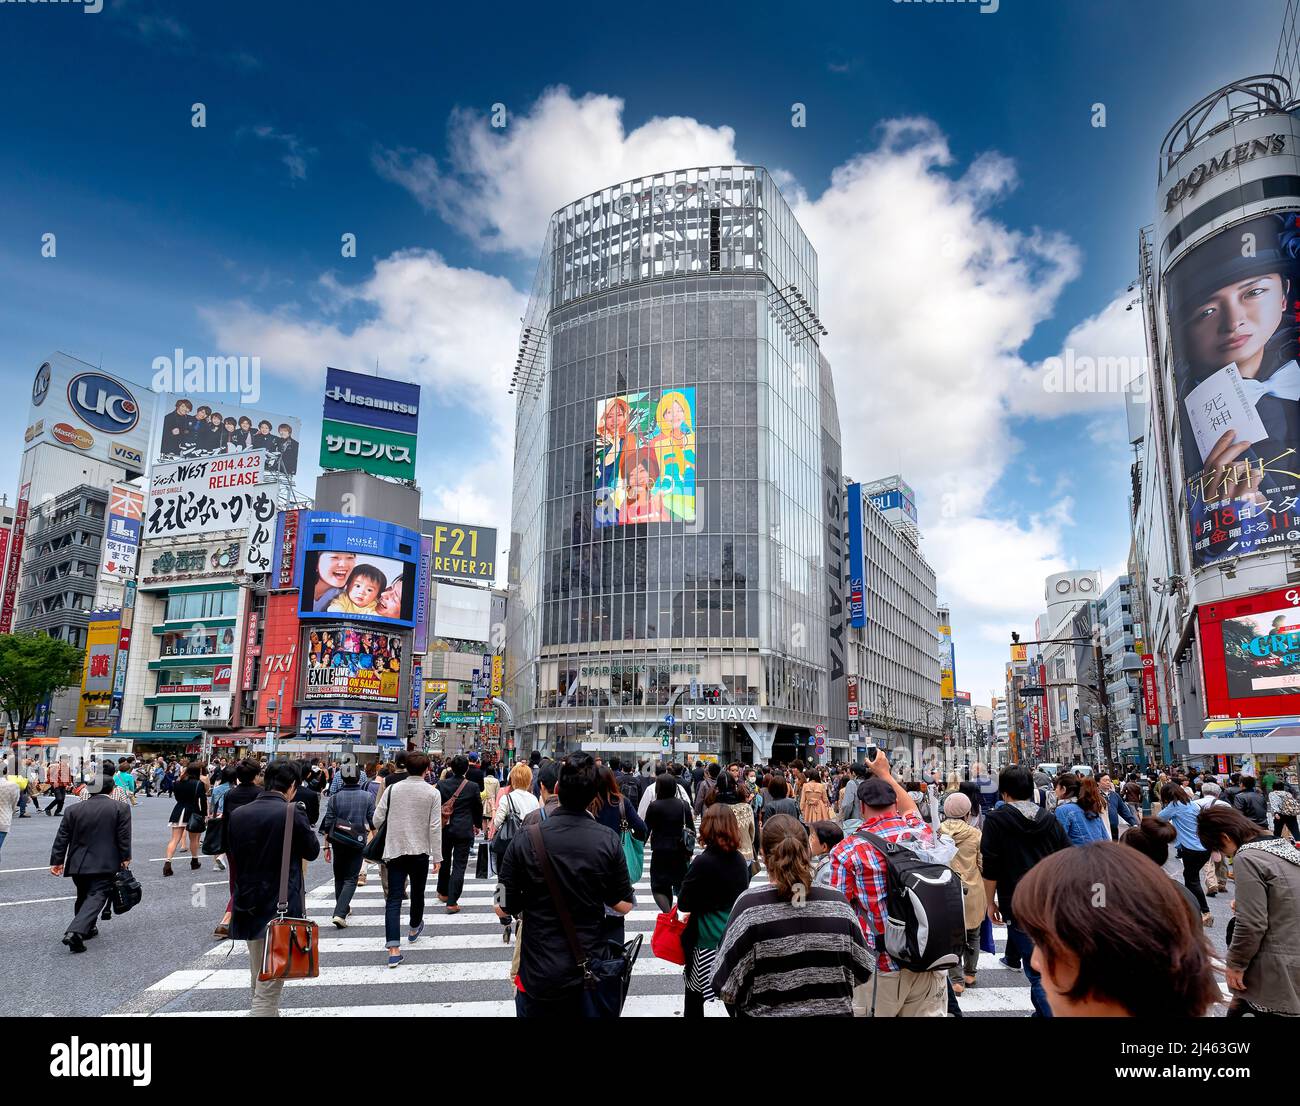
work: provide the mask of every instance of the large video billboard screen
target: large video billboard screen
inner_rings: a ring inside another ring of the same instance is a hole
[[[296,579],[300,590],[299,614],[302,619],[347,619],[414,627],[421,537],[417,532],[393,524],[360,517],[304,511],[300,516]]]
[[[1295,713],[1300,697],[1300,590],[1288,588],[1202,606],[1199,611],[1202,661],[1205,672],[1207,718],[1233,718],[1239,713],[1249,718]]]
[[[398,701],[402,654],[401,636],[366,629],[353,625],[336,624],[312,629],[308,635],[304,699],[350,699],[393,704]]]
[[[260,450],[266,451],[265,469],[269,473],[297,474],[301,421],[296,417],[275,414],[243,406],[233,399],[227,404],[199,397],[164,393],[161,400],[163,412],[155,444],[154,460],[168,460],[209,457]]]
[[[1300,298],[1300,213],[1291,211],[1252,218],[1225,229],[1190,251],[1169,273],[1166,283],[1178,413],[1194,569],[1231,557],[1300,544],[1300,520],[1294,508],[1300,489],[1300,367],[1297,363],[1297,314],[1293,306]]]
[[[594,523],[597,527],[678,521],[694,523],[696,516],[696,404],[693,386],[658,392],[638,392],[615,396],[597,402],[594,409],[595,451],[595,486]]]

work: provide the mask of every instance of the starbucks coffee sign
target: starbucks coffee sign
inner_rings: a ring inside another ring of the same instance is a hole
[[[761,720],[758,706],[716,705],[698,706],[686,705],[683,709],[683,717],[686,722],[696,721],[731,722],[742,723],[746,722],[757,723]]]

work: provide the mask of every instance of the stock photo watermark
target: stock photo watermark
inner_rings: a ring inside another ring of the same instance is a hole
[[[244,355],[209,356],[185,355],[183,349],[177,347],[170,356],[165,355],[154,358],[152,365],[153,374],[151,384],[152,390],[159,393],[200,393],[225,394],[238,397],[241,403],[254,404],[260,399],[262,371],[260,357]]]
[[[51,6],[55,5],[80,7],[87,14],[97,14],[103,11],[103,0],[0,0],[0,4],[32,6]]]

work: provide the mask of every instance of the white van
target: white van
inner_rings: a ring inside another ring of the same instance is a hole
[[[1072,766],[1071,771],[1080,778],[1091,777],[1095,774],[1089,765],[1079,764]]]

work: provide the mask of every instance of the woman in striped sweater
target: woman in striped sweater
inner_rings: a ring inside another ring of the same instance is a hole
[[[776,815],[764,820],[761,838],[762,850],[770,884],[752,888],[737,897],[717,956],[712,988],[734,1016],[853,1016],[853,988],[870,978],[870,957],[859,921],[842,893],[813,885],[807,834],[797,819],[787,815]]]

